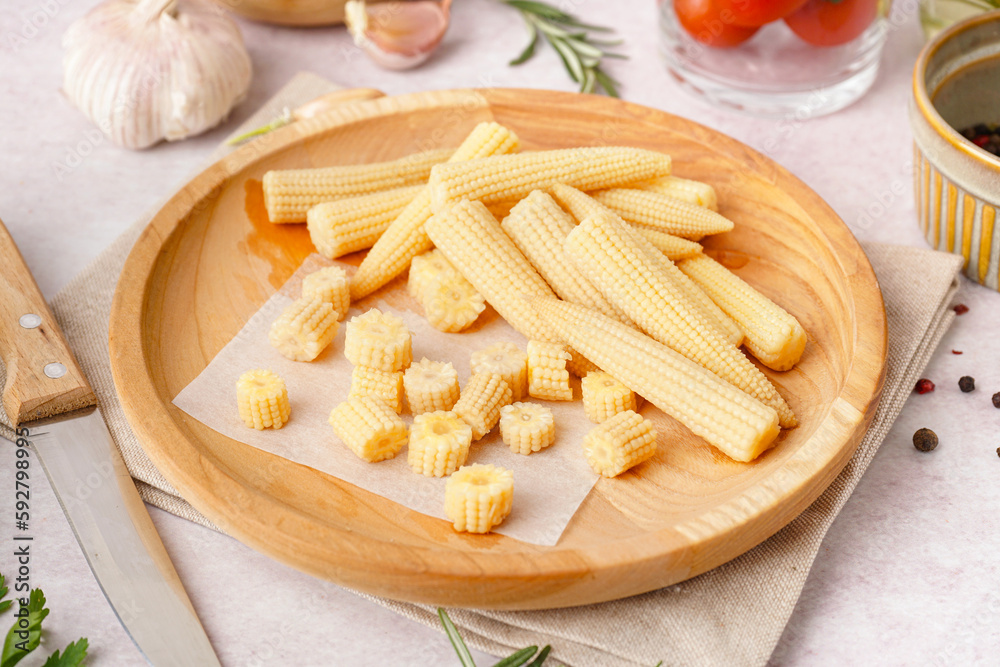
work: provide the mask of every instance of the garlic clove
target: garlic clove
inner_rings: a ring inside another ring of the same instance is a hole
[[[400,70],[412,68],[424,62],[434,51],[442,39],[449,25],[451,0],[415,0],[407,2],[396,1],[367,6],[364,0],[350,0],[345,7],[345,22],[357,45],[363,50],[379,65],[387,69]]]

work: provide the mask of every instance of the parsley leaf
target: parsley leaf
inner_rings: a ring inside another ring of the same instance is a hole
[[[30,592],[28,605],[20,605],[17,618],[7,634],[0,657],[0,667],[13,667],[24,657],[39,646],[41,635],[41,624],[45,617],[49,614],[49,610],[45,607],[46,600],[41,589],[35,589]]]

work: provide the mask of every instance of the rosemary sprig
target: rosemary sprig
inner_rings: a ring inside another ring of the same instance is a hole
[[[627,58],[627,56],[608,50],[621,44],[621,40],[611,40],[595,38],[590,33],[611,33],[611,28],[583,23],[578,18],[547,3],[534,0],[500,0],[505,4],[518,10],[524,19],[529,35],[529,43],[521,53],[508,64],[512,66],[520,65],[530,59],[534,54],[542,36],[549,43],[559,56],[570,77],[580,85],[580,92],[593,93],[599,88],[612,97],[619,97],[618,88],[619,83],[602,69],[603,58]]]

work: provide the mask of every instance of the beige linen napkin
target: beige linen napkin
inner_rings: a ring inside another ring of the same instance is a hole
[[[962,257],[922,249],[868,244],[864,247],[882,286],[889,326],[888,366],[884,392],[876,416],[852,460],[824,494],[788,526],[748,553],[699,577],[668,588],[619,601],[568,609],[525,612],[453,610],[449,612],[470,644],[497,655],[531,644],[553,644],[553,659],[575,666],[655,665],[661,659],[665,665],[762,665],[768,660],[792,612],[825,533],[859,481],[955,314],[947,307],[957,287]],[[183,500],[146,457],[125,418],[113,387],[108,352],[108,320],[115,285],[131,246],[160,205],[155,206],[54,297],[51,305],[100,401],[103,414],[143,498],[151,504],[189,520],[217,529],[211,522]],[[285,106],[293,107],[339,87],[311,74],[299,74],[236,132],[242,132],[273,120]],[[434,627],[440,627],[434,608],[365,596],[408,617]],[[212,162],[231,150],[223,146],[212,155]],[[0,421],[9,422],[0,406]],[[0,363],[0,387],[5,376]]]

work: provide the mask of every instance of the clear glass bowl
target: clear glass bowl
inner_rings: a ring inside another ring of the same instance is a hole
[[[758,115],[775,117],[793,115],[800,120],[833,112],[850,104],[862,96],[874,83],[887,33],[888,3],[879,2],[876,16],[859,36],[844,44],[836,46],[816,46],[803,40],[790,29],[783,20],[776,20],[761,27],[751,38],[735,47],[721,48],[710,46],[692,37],[678,20],[673,0],[662,0],[659,10],[663,53],[670,71],[687,89],[717,104]]]

